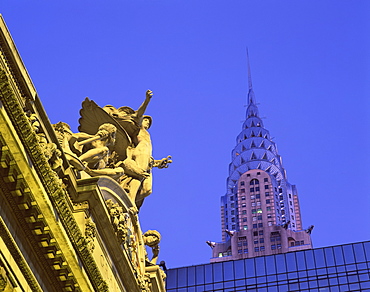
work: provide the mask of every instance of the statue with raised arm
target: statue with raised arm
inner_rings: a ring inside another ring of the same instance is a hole
[[[116,162],[114,166],[124,168],[124,174],[121,179],[121,186],[127,191],[132,202],[140,209],[145,197],[151,194],[152,190],[152,176],[151,172],[153,167],[163,168],[167,168],[172,161],[170,156],[159,160],[154,160],[152,156],[152,146],[150,136],[148,130],[152,123],[152,117],[144,115],[148,105],[153,95],[152,91],[147,90],[145,99],[137,111],[127,106],[117,108],[111,105],[108,105],[101,108],[94,102],[86,98],[82,104],[79,131],[92,135],[97,132],[101,124],[106,123],[114,125],[117,129],[116,136],[116,143],[108,147],[111,153],[116,153]]]
[[[137,139],[140,129],[142,118],[153,95],[152,90],[146,90],[146,96],[144,101],[141,105],[138,110],[134,110],[128,106],[124,106],[117,108],[111,105],[107,105],[102,108],[117,121],[126,131],[130,137],[134,146],[138,143]]]
[[[83,101],[81,111],[80,109],[79,131],[92,135],[96,133],[101,124],[108,123],[114,125],[117,129],[116,142],[114,146],[109,148],[117,153],[117,161],[122,161],[126,159],[127,155],[127,147],[135,147],[138,143],[138,139],[137,137],[139,133],[141,125],[141,120],[152,97],[152,92],[147,89],[145,99],[137,111],[127,106],[124,106],[117,108],[111,105],[107,105],[102,108],[98,106],[95,102],[87,98]]]
[[[142,206],[144,199],[152,193],[152,167],[167,168],[168,164],[172,162],[171,157],[169,156],[160,160],[154,160],[152,156],[152,146],[149,132],[147,131],[150,127],[152,123],[152,118],[149,116],[143,116],[140,130],[138,136],[138,144],[134,147],[128,149],[127,159],[123,161],[122,166],[125,170],[125,174],[121,184],[128,193],[131,199],[136,205],[138,209]]]

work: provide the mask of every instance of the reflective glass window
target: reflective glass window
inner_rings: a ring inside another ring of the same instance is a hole
[[[370,282],[363,282],[361,283],[360,284],[360,285],[362,289],[369,288],[370,288]]]
[[[242,280],[236,280],[235,283],[236,288],[237,287],[241,286],[245,286],[245,280],[244,279]]]
[[[326,267],[325,259],[324,257],[324,253],[323,249],[315,249],[314,252],[316,267],[319,268]]]
[[[237,260],[239,261],[234,261],[235,277],[236,279],[240,279],[245,278],[245,271],[244,264],[244,260]]]
[[[217,263],[213,264],[213,271],[214,281],[217,282],[223,281],[222,270],[222,263]]]
[[[188,267],[188,286],[195,285],[195,267]]]
[[[204,284],[204,266],[196,266],[196,284]]]
[[[309,283],[309,287],[311,288],[315,288],[318,287],[318,284],[316,280],[311,280],[307,283]]]
[[[307,268],[307,269],[311,269],[315,268],[315,264],[314,260],[313,251],[311,250],[306,250],[305,253]]]
[[[265,258],[266,264],[267,275],[276,274],[275,261],[275,257],[273,256],[268,256]]]
[[[288,272],[296,271],[297,269],[295,255],[295,253],[287,253],[286,256],[287,268]]]
[[[320,279],[322,280],[318,280],[319,287],[324,287],[329,285],[328,279]]]
[[[336,272],[336,271],[335,267],[329,267],[328,270],[328,274],[335,274]]]
[[[268,287],[268,292],[278,292],[278,287],[276,286],[269,287],[271,286]]]
[[[229,261],[223,263],[223,273],[224,279],[225,281],[234,280],[235,277],[234,276],[233,262]]]
[[[296,291],[299,289],[298,283],[293,283],[295,284],[290,284],[289,286],[289,290]]]
[[[363,273],[365,274],[360,274],[359,277],[360,281],[369,281],[370,280],[370,276],[369,273]]]
[[[359,291],[360,286],[359,283],[352,283],[354,284],[349,284],[349,287],[350,291]]]
[[[265,267],[265,258],[263,257],[257,257],[256,259],[255,257],[256,271],[257,276],[261,276],[266,274]]]
[[[342,276],[337,278],[339,279],[338,280],[340,284],[344,284],[348,282],[348,281],[346,276]]]
[[[285,258],[284,254],[278,254],[280,255],[276,255],[276,261],[277,269],[278,273],[286,272],[286,267]]]
[[[346,268],[347,272],[350,271],[356,271],[357,269],[356,264],[349,264],[351,265],[346,265]]]
[[[224,288],[228,288],[233,287],[235,286],[234,281],[226,281],[228,282],[223,282],[224,286]],[[225,291],[229,291],[229,289],[225,289]],[[233,289],[232,291],[234,291]]]
[[[269,285],[273,282],[276,282],[277,280],[277,276],[275,275],[267,275],[267,281]]]
[[[280,292],[284,291],[288,291],[288,285],[286,284],[280,284],[279,287],[279,291],[282,291]]]
[[[255,277],[255,270],[254,259],[246,259],[245,262],[246,269],[246,273],[247,277]]]
[[[298,273],[296,272],[289,272],[288,275],[288,279],[291,279],[289,280],[293,279],[297,279],[298,277]]]
[[[223,287],[223,283],[216,283],[213,285],[213,289],[217,290],[218,289],[222,289]]]
[[[300,288],[301,290],[309,288],[308,287],[308,282],[300,282],[299,286],[300,284]]]
[[[345,267],[343,266],[337,266],[336,269],[337,267],[337,272],[340,273],[341,272],[345,272]]]
[[[298,267],[298,270],[306,270],[306,266],[304,252],[302,251],[294,253],[296,254],[297,263]]]
[[[357,264],[357,269],[360,270],[367,269],[366,263],[361,263]]]
[[[318,276],[319,275],[326,275],[327,273],[327,269],[325,268],[320,268],[316,270]]]
[[[358,282],[358,276],[356,275],[349,275],[348,277],[348,281],[349,283]]]
[[[364,242],[363,244],[367,260],[368,261],[370,261],[370,242]]]
[[[355,254],[356,262],[362,262],[366,261],[365,255],[362,243],[355,243],[357,244],[353,244],[353,246]]]
[[[167,289],[176,288],[177,286],[177,269],[171,269],[167,271],[166,286]]]
[[[330,248],[326,248],[324,249],[325,259],[328,267],[333,266],[335,266],[334,255],[333,249],[331,246]]]
[[[353,250],[352,245],[344,245],[343,247],[342,245],[345,261],[346,264],[351,264],[355,262],[354,254]]]
[[[178,269],[178,287],[182,287],[187,286],[187,268],[182,268]]]
[[[212,265],[210,264],[206,265],[205,266],[205,281],[206,285],[208,283],[213,283],[213,278]]]
[[[344,264],[344,260],[341,246],[335,246],[334,248],[333,246],[334,252],[336,265],[342,265]]]

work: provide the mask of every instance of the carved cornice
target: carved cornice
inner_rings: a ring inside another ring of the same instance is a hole
[[[42,290],[28,265],[21,252],[17,246],[12,236],[7,228],[5,223],[0,216],[0,235],[10,252],[13,257],[26,280],[32,291],[37,292],[39,291],[42,292]]]
[[[17,226],[22,226],[21,230],[23,235],[17,234],[25,239],[33,252],[38,257],[38,265],[45,275],[52,275],[47,268],[59,262],[63,262],[62,254],[56,245],[42,243],[45,242],[50,243],[53,239],[52,235],[49,231],[45,232],[48,228],[41,211],[37,207],[27,182],[24,178],[4,139],[0,132],[0,191],[3,210],[10,209],[12,213],[7,215],[12,219],[7,219],[17,221],[11,223]],[[1,228],[0,232],[3,239],[9,250],[22,272],[22,260],[18,261],[19,255],[15,241],[6,233],[7,229]],[[56,288],[62,289],[62,285],[56,277],[44,277],[43,281]],[[27,279],[30,279],[27,270],[25,276],[30,286],[35,286]],[[42,248],[38,248],[40,243]]]
[[[87,243],[74,217],[70,206],[67,200],[68,194],[61,183],[59,178],[51,168],[48,163],[38,142],[37,137],[32,128],[21,106],[15,96],[9,84],[8,79],[4,70],[0,70],[0,99],[28,155],[36,172],[38,175],[52,203],[60,215],[60,219],[64,227],[86,270],[92,284],[96,291],[108,291],[108,287],[102,276],[96,263],[92,255],[89,250]]]
[[[0,66],[2,62],[5,69],[12,74],[12,79],[16,87],[20,94],[20,103],[25,103],[25,99],[33,100],[36,94],[36,91],[25,67],[13,41],[11,36],[1,15],[0,16],[0,50],[2,57],[0,61]]]

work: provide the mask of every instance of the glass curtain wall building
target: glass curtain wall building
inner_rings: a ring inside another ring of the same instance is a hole
[[[266,256],[199,265],[172,269],[167,270],[167,292],[199,292],[203,291],[212,292],[276,292],[299,291],[325,292],[334,291],[370,291],[370,241],[357,243],[333,246]]]

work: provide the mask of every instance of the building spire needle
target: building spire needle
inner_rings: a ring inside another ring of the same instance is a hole
[[[247,96],[248,102],[247,100],[248,105],[252,103],[255,103],[255,99],[252,84],[251,70],[250,67],[249,55],[248,46],[246,49],[247,60],[248,74],[248,98]]]
[[[248,86],[250,92],[252,89],[252,84],[251,71],[250,66],[249,55],[248,46],[246,49],[247,57],[248,73]]]

